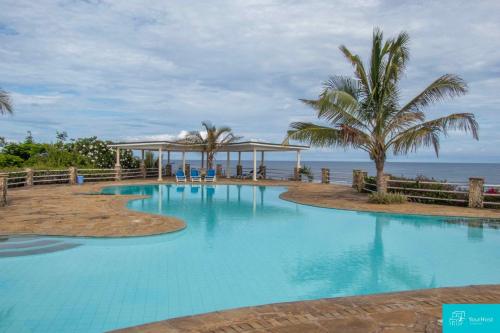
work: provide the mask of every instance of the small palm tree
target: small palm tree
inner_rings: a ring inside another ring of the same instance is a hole
[[[215,154],[219,149],[225,145],[238,141],[242,137],[234,136],[230,127],[224,126],[218,128],[210,122],[204,121],[202,124],[204,131],[192,131],[187,134],[185,138],[181,140],[183,142],[203,145],[203,149],[207,156],[207,168],[213,168],[213,162],[215,158]],[[202,167],[203,165],[203,159],[202,161]]]
[[[0,115],[5,114],[12,114],[13,112],[13,107],[11,99],[8,93],[5,91],[1,89],[0,90]]]
[[[404,73],[409,56],[409,36],[404,31],[395,38],[383,42],[383,33],[378,29],[374,29],[372,47],[368,71],[358,55],[353,54],[344,45],[339,48],[354,70],[354,78],[343,76],[334,76],[324,83],[324,89],[317,100],[301,100],[316,110],[318,118],[325,121],[327,125],[304,122],[292,122],[285,143],[292,139],[323,147],[332,146],[350,147],[366,151],[375,164],[377,172],[377,188],[380,193],[387,191],[383,178],[385,161],[389,152],[396,154],[405,154],[416,151],[420,146],[432,146],[438,156],[440,144],[440,135],[447,136],[448,130],[458,130],[472,133],[473,138],[478,139],[478,125],[472,113],[455,113],[428,121],[423,110],[433,103],[465,94],[468,86],[459,76],[447,74],[438,78],[406,104],[401,105],[399,83]]]

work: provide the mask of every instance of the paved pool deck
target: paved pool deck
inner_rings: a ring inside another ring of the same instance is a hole
[[[472,303],[491,304],[500,303],[500,285],[484,285],[455,288],[441,288],[395,293],[323,299],[310,301],[282,303],[243,308],[172,319],[114,331],[116,333],[164,333],[262,333],[266,332],[277,333],[327,332],[342,333],[407,333],[411,332],[432,333],[442,332],[442,303]]]
[[[28,188],[9,189],[8,205],[0,208],[0,235],[34,234],[44,235],[111,237],[141,236],[165,233],[179,230],[185,227],[185,223],[177,218],[136,212],[125,209],[126,201],[140,196],[108,195],[98,195],[99,191],[106,186],[136,184],[158,184],[153,180],[138,179],[129,181],[94,183],[79,185],[54,185],[36,186]],[[288,186],[288,192],[281,194],[283,199],[300,203],[333,208],[398,213],[452,216],[479,217],[483,219],[500,219],[500,209],[474,209],[462,207],[409,203],[394,205],[380,205],[368,203],[366,194],[358,193],[348,186],[325,184],[313,184],[288,181],[261,181],[257,182],[221,179],[218,184],[230,184],[273,185]],[[171,179],[162,183],[172,183]]]

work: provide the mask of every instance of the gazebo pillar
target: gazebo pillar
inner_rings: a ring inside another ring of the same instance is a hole
[[[117,147],[116,150],[116,154],[115,173],[115,179],[116,181],[120,181],[122,178],[122,170],[120,162],[120,148]]]
[[[301,151],[299,150],[297,150],[296,165],[296,166],[294,169],[294,179],[296,180],[300,180],[300,176],[301,162]]]
[[[163,180],[162,176],[162,158],[163,152],[161,147],[160,146],[158,153],[158,181],[162,181]]]
[[[257,152],[255,147],[253,150],[253,181],[257,181]]]
[[[141,174],[143,178],[146,178],[147,176],[147,172],[145,162],[145,151],[143,150],[141,150],[141,154],[140,169]]]
[[[226,169],[226,178],[230,178],[230,153],[228,150],[227,154]]]
[[[266,168],[264,164],[264,151],[262,151],[261,154],[261,161],[259,169],[259,174],[261,175],[262,179],[266,179]]]
[[[185,156],[186,154],[184,150],[182,153],[182,169],[185,174],[186,171],[186,156]]]

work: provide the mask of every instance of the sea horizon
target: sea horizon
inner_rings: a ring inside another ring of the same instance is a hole
[[[394,176],[401,177],[414,178],[418,176],[424,176],[428,178],[443,181],[467,183],[470,177],[477,177],[484,178],[486,184],[500,184],[500,163],[487,162],[483,163],[475,162],[473,163],[465,162],[386,162],[385,172]],[[300,165],[310,167],[314,175],[316,182],[321,178],[321,168],[329,168],[331,176],[334,180],[339,182],[350,183],[352,179],[352,170],[357,169],[367,171],[369,175],[375,175],[375,166],[373,162],[369,161],[314,161],[302,160]],[[265,165],[270,175],[284,175],[291,174],[297,162],[290,160],[265,160]],[[242,164],[245,169],[252,168],[253,160],[242,159]],[[200,167],[200,159],[186,159],[186,163],[190,163],[194,167]],[[226,159],[218,159],[214,163],[221,164],[223,168],[226,168]],[[235,173],[235,169],[237,161],[233,159],[230,164],[232,173]],[[173,159],[174,169],[180,166],[182,162],[177,159]],[[257,160],[257,164],[260,165],[260,160]]]

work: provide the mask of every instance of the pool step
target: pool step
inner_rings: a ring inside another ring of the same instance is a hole
[[[0,242],[0,258],[13,257],[26,256],[50,253],[61,251],[77,247],[81,245],[77,243],[70,243],[63,240],[49,239],[34,237],[4,237]]]
[[[13,243],[14,242],[24,242],[36,239],[40,238],[39,237],[33,236],[0,236],[0,244],[1,244],[5,242]]]
[[[61,241],[45,239],[46,240],[42,239],[43,240],[37,240],[29,242],[8,242],[4,244],[0,243],[0,250],[7,249],[11,249],[28,248],[44,246],[59,243],[61,243]]]

